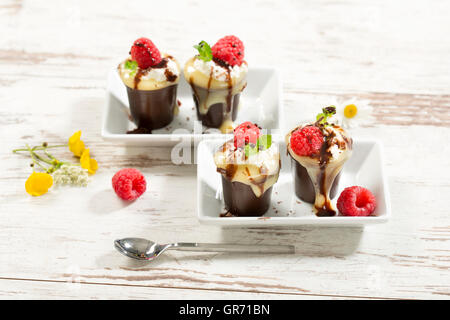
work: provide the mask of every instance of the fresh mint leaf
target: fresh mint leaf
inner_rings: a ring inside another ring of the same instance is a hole
[[[324,113],[319,113],[318,115],[317,113],[316,120],[317,121],[322,121],[325,117]]]
[[[258,138],[256,145],[252,144],[249,144],[245,145],[244,149],[246,157],[256,154],[260,151],[270,148],[270,147],[272,143],[272,139],[271,135],[263,135]]]
[[[272,143],[272,139],[271,135],[261,135],[263,136],[259,137],[257,142],[258,150],[264,150],[269,149]]]
[[[333,105],[332,105],[322,109],[322,113],[319,113],[316,117],[316,123],[320,125],[326,126],[330,124],[328,124],[328,119],[332,117],[335,113],[336,115],[336,107]]]
[[[212,53],[211,48],[207,42],[203,41],[201,41],[198,45],[194,45],[194,48],[198,50],[199,54],[199,58],[206,62],[212,60]]]
[[[134,70],[136,69],[138,65],[136,61],[131,60],[127,60],[125,63],[125,68],[130,70]]]
[[[244,146],[245,155],[247,158],[252,155],[256,154],[258,151],[258,145],[248,144]]]
[[[137,62],[132,60],[127,60],[124,65],[125,69],[127,69],[131,71],[130,74],[130,76],[134,76],[136,73],[138,66]]]

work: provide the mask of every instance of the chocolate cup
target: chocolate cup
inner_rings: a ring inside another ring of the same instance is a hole
[[[158,129],[166,126],[171,123],[174,117],[174,109],[177,103],[177,83],[160,89],[152,90],[145,90],[133,89],[126,86],[128,95],[131,115],[134,123],[136,124],[138,128]]]
[[[245,184],[236,181],[232,182],[223,176],[222,177],[222,183],[225,206],[228,211],[234,215],[239,216],[261,216],[269,209],[271,201],[272,187],[266,190],[260,197],[256,197],[251,187]]]
[[[208,89],[191,84],[191,86],[193,93],[193,98],[196,106],[197,114],[198,119],[201,120],[202,124],[208,127],[215,128],[220,128],[225,119],[224,115],[231,114],[231,120],[235,121],[237,117],[238,105],[239,105],[240,93],[231,96],[230,102],[231,106],[227,106],[227,103],[216,103],[210,106],[209,107],[207,113],[205,114],[200,113],[200,107],[199,107],[208,96],[211,91],[215,91],[218,89]],[[218,90],[228,91],[228,89],[220,89]]]
[[[291,158],[291,165],[295,186],[295,193],[297,197],[306,202],[314,204],[315,202],[315,189],[312,181],[308,174],[307,169],[290,156]],[[329,196],[331,200],[336,196],[340,178],[342,172],[341,170],[335,178],[332,185]]]

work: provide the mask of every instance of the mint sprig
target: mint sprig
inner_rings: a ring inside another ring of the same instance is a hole
[[[124,65],[125,69],[127,69],[131,71],[130,74],[130,76],[134,76],[136,73],[138,66],[137,62],[132,60],[127,60]]]
[[[257,153],[260,151],[266,150],[270,147],[272,143],[272,139],[271,135],[263,135],[258,138],[258,139],[255,146],[255,144],[249,144],[245,145],[244,149],[246,157],[248,157]]]
[[[322,113],[320,113],[316,116],[316,120],[318,125],[327,126],[329,125],[328,120],[330,118],[335,114],[336,114],[336,107],[333,105],[332,105],[322,109]]]
[[[194,45],[194,48],[198,50],[199,54],[198,57],[202,60],[206,62],[212,60],[212,53],[211,48],[207,42],[203,41],[201,41],[198,45]]]

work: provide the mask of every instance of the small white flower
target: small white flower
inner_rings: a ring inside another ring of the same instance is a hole
[[[71,165],[63,165],[53,173],[54,184],[62,185],[87,186],[89,179],[89,175],[87,170],[79,166]]]
[[[357,101],[353,99],[336,105],[337,108],[336,115],[340,125],[344,128],[351,128],[368,124],[372,119],[372,108],[366,103],[362,101]]]

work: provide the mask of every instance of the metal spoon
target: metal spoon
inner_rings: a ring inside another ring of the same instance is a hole
[[[156,258],[166,250],[169,249],[185,251],[208,252],[226,252],[249,253],[295,253],[295,247],[291,245],[251,245],[229,244],[196,243],[174,243],[161,245],[149,240],[140,238],[125,238],[123,239],[115,240],[114,243],[116,249],[123,254],[131,258],[139,260],[152,260]]]

